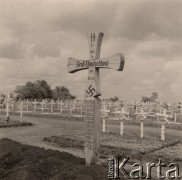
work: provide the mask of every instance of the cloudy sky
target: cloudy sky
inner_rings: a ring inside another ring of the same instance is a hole
[[[27,81],[46,80],[53,88],[58,85],[64,85],[70,89],[71,93],[81,98],[86,87],[88,71],[84,70],[71,75],[67,71],[67,62],[69,57],[84,59],[89,58],[88,50],[87,33],[94,31],[104,32],[104,36],[101,51],[101,57],[106,57],[121,52],[125,58],[125,64],[124,71],[120,72],[113,70],[101,70],[101,86],[103,98],[116,96],[126,100],[140,100],[142,96],[149,96],[153,92],[157,92],[161,101],[173,101],[182,100],[182,0],[76,0],[1,0],[0,5],[0,91],[4,93],[10,92],[18,85],[24,85]]]

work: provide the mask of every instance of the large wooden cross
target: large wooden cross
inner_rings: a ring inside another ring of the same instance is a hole
[[[99,96],[101,95],[99,70],[100,68],[104,68],[113,69],[118,71],[122,71],[124,67],[124,58],[122,54],[120,53],[114,55],[109,57],[104,58],[100,58],[100,54],[102,38],[103,38],[103,33],[97,33],[93,32],[88,35],[89,49],[89,59],[87,60],[80,60],[72,58],[68,58],[68,72],[70,73],[74,73],[81,70],[88,69],[88,81],[87,88],[85,92],[85,153],[86,165],[94,164],[99,160],[98,156],[99,156],[98,152],[99,148],[100,128],[100,101]]]

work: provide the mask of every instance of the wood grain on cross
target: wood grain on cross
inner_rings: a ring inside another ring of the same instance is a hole
[[[118,71],[122,71],[124,67],[124,58],[122,54],[120,53],[114,55],[109,57],[104,58],[100,58],[100,54],[102,38],[103,38],[103,33],[97,33],[93,32],[88,35],[89,49],[89,59],[85,60],[80,60],[72,58],[68,58],[68,72],[70,73],[74,73],[81,70],[88,69],[88,83],[87,88],[85,92],[86,99],[85,102],[85,128],[86,126],[85,135],[85,147],[86,163],[87,165],[94,164],[98,159],[99,140],[100,130],[100,99],[97,97],[101,95],[100,85],[100,81],[99,70],[101,68],[113,69]]]
[[[88,74],[88,86],[86,92],[86,97],[94,97],[99,96],[101,95],[100,84],[99,69],[102,68],[113,69],[118,71],[122,71],[124,66],[124,58],[122,54],[120,53],[114,55],[109,57],[104,58],[100,58],[100,54],[101,44],[103,36],[103,33],[90,33],[88,37],[89,43],[89,59],[87,60],[78,60],[73,58],[69,58],[68,63],[68,71],[69,73],[73,73],[81,70],[88,69],[89,69]]]

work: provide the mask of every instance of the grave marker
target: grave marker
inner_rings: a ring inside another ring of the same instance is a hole
[[[20,111],[20,123],[22,121],[23,113],[23,99],[20,103],[19,107]]]
[[[143,120],[141,120],[141,138],[145,137],[144,136],[144,131],[143,124]]]
[[[50,103],[51,105],[51,114],[53,111],[54,100],[52,99]]]
[[[101,116],[103,120],[103,132],[105,132],[106,126],[106,117],[108,117],[108,115],[106,111],[102,111],[101,114]]]
[[[161,140],[164,141],[165,141],[165,124],[162,124],[161,127]]]
[[[29,100],[27,98],[26,105],[26,109],[28,112],[29,108]]]
[[[41,106],[42,104],[42,112],[44,112],[45,101],[42,99]]]
[[[98,151],[100,144],[99,145],[100,127],[100,107],[101,101],[99,98],[100,94],[101,96],[99,69],[102,68],[114,69],[118,71],[122,71],[124,67],[124,59],[123,55],[119,53],[115,55],[105,58],[100,58],[100,54],[102,38],[103,38],[103,33],[97,33],[93,32],[95,33],[90,33],[88,36],[89,48],[89,59],[87,60],[80,60],[72,58],[68,58],[68,72],[70,73],[74,73],[81,70],[88,69],[88,81],[87,88],[85,92],[85,151],[86,165],[95,164],[98,160]]]
[[[124,134],[124,127],[123,120],[121,120],[120,123],[120,135],[123,136]]]
[[[33,101],[34,107],[34,112],[36,112],[37,100],[35,99],[34,103]]]
[[[6,119],[7,123],[9,123],[10,115],[9,116],[10,109],[9,108],[9,104],[11,101],[10,94],[8,94],[6,101],[6,113],[7,121]]]

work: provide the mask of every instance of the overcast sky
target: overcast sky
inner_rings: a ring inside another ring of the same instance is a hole
[[[125,64],[124,71],[120,72],[113,70],[101,70],[101,89],[103,98],[117,96],[124,100],[140,100],[142,96],[149,96],[153,92],[158,92],[160,101],[173,101],[182,100],[182,0],[80,0],[0,0],[0,87],[0,91],[4,93],[10,92],[18,85],[24,85],[27,81],[46,80],[53,88],[58,85],[63,85],[69,88],[72,94],[82,98],[86,85],[88,73],[86,69],[70,75],[67,70],[67,62],[69,57],[73,57],[79,59],[85,59],[89,57],[88,48],[87,33],[94,31],[104,32],[101,50],[101,57],[106,57],[121,52],[125,58]]]

